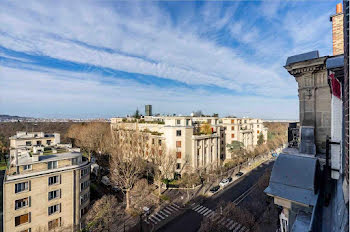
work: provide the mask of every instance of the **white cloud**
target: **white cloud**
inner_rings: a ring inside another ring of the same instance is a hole
[[[63,4],[54,7],[42,4],[33,4],[25,8],[20,5],[15,6],[4,4],[0,13],[4,25],[2,29],[12,36],[0,35],[1,44],[11,49],[40,54],[56,58],[117,69],[124,71],[158,76],[191,84],[215,85],[242,92],[247,91],[243,86],[250,85],[256,86],[256,93],[263,95],[271,95],[271,89],[283,89],[290,85],[266,66],[260,66],[251,62],[250,63],[239,57],[233,49],[227,47],[223,47],[199,37],[194,33],[187,32],[183,33],[179,28],[170,26],[168,15],[156,7],[147,6],[143,11],[138,11],[139,5],[134,5],[134,12],[130,16],[100,5],[80,4],[76,11],[72,11]],[[58,35],[68,39],[82,41],[95,46],[107,47],[122,52],[118,54],[99,51],[72,43],[68,40],[59,40],[51,35]],[[242,36],[243,41],[253,41],[257,32],[253,31]],[[291,91],[279,91],[280,96],[289,96],[295,93]],[[155,60],[157,64],[135,56]],[[230,13],[226,18],[220,25],[224,25],[230,17]],[[75,2],[69,4],[74,6]],[[129,56],[124,54],[130,54],[134,56]]]
[[[137,105],[141,110],[145,104],[153,104],[156,112],[165,113],[177,113],[188,114],[195,109],[201,109],[206,113],[218,112],[223,116],[228,115],[247,116],[269,118],[296,118],[298,113],[293,110],[298,104],[296,99],[285,99],[235,96],[208,92],[203,90],[193,90],[182,88],[157,88],[150,86],[146,87],[135,82],[111,79],[114,84],[103,84],[106,78],[95,74],[77,73],[68,72],[58,73],[54,70],[47,69],[36,71],[22,70],[0,66],[0,73],[1,77],[0,84],[0,109],[6,109],[5,113],[17,115],[48,117],[75,117],[80,116],[84,118],[93,117],[108,117],[133,113]],[[282,114],[275,115],[276,106]]]

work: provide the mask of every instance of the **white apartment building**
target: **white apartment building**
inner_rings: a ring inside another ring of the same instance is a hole
[[[265,142],[267,139],[267,128],[264,127],[262,119],[244,118],[224,118],[204,116],[200,117],[184,116],[168,116],[152,118],[152,116],[147,116],[149,117],[136,120],[133,118],[111,118],[111,127],[115,129],[121,125],[125,128],[130,129],[157,133],[158,138],[164,142],[168,150],[176,153],[177,160],[176,171],[180,173],[184,171],[192,171],[200,169],[208,169],[220,165],[222,160],[231,159],[231,155],[227,148],[227,144],[231,144],[234,141],[241,141],[246,149],[253,149],[257,144],[260,134],[263,134]],[[210,124],[211,133],[206,134],[200,133],[200,127],[204,124]]]
[[[263,124],[263,120],[259,119],[247,118],[233,118],[229,117],[220,119],[220,125],[224,127],[225,130],[226,144],[230,144],[234,141],[238,141],[243,143],[244,147],[247,149],[253,149],[258,143],[259,137],[262,133],[264,137],[264,141],[267,141],[267,128],[265,128]],[[230,152],[228,152],[228,148],[226,146],[226,159],[232,159]]]
[[[122,120],[113,118],[111,120],[111,125],[112,129],[117,129],[121,126],[126,129],[130,129],[143,131],[147,131],[152,133],[151,139],[155,139],[156,136],[158,140],[163,141],[169,153],[176,153],[176,172],[181,173],[189,171],[193,171],[201,169],[208,170],[217,166],[220,165],[220,158],[225,155],[220,153],[220,152],[225,150],[221,149],[221,135],[222,131],[219,126],[212,125],[211,129],[211,133],[205,134],[201,133],[199,128],[200,124],[199,122],[193,120],[192,117],[182,116],[173,116],[171,117],[163,117],[163,119],[155,121],[142,123],[126,123]]]
[[[31,136],[30,133],[21,133],[11,137],[11,145],[13,153],[11,156],[10,162],[5,174],[3,186],[3,231],[8,232],[12,232],[49,231],[57,229],[62,229],[65,231],[75,231],[82,228],[86,213],[90,203],[90,164],[87,158],[83,157],[81,153],[77,152],[68,145],[58,147],[59,140],[53,138],[59,138],[59,134],[55,136],[45,136],[45,134],[40,132]],[[41,141],[40,145],[35,142],[31,149],[28,141]],[[46,142],[51,138],[53,142]]]

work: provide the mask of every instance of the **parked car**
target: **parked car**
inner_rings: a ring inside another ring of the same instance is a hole
[[[228,179],[224,179],[218,184],[222,187],[223,187],[229,184],[229,183]]]
[[[230,182],[232,182],[232,177],[228,177],[227,180]]]
[[[101,181],[104,185],[109,186],[111,185],[109,178],[107,176],[103,176],[101,180]]]
[[[245,173],[241,172],[239,172],[234,175],[238,177],[239,177],[243,175]]]
[[[212,193],[213,193],[217,192],[220,188],[219,184],[218,186],[216,186],[212,187],[209,191]]]

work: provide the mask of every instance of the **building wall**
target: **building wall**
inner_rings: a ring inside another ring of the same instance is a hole
[[[343,27],[344,33],[344,87],[343,103],[344,109],[344,116],[345,136],[345,140],[344,138],[345,144],[345,153],[345,174],[347,181],[348,184],[349,182],[349,1],[345,1],[343,2],[344,8],[344,29]]]
[[[325,153],[325,146],[326,136],[331,134],[331,99],[330,88],[327,81],[327,71],[325,65],[326,57],[321,57],[316,59],[295,63],[285,67],[290,74],[294,76],[298,84],[299,110],[300,126],[313,126],[315,129],[315,138],[316,148],[318,153]]]
[[[89,192],[89,188],[80,193],[80,181],[89,180],[89,174],[80,180],[80,169],[88,168],[90,170],[89,164],[76,169],[72,169],[62,172],[53,172],[48,174],[25,178],[17,180],[4,182],[4,232],[16,232],[31,228],[31,231],[43,230],[48,229],[48,222],[57,218],[61,218],[61,225],[65,227],[69,227],[68,231],[73,231],[73,225],[79,226],[80,222],[80,195]],[[26,213],[31,212],[30,222],[26,224],[15,226],[15,217]],[[24,181],[30,181],[29,190],[25,192],[15,193],[15,184]],[[21,199],[26,197],[30,197],[30,203],[28,207],[15,210],[15,200]],[[51,191],[60,189],[61,195],[59,199],[48,200],[48,193]],[[60,212],[48,215],[48,207],[57,204],[61,204]],[[48,186],[48,177],[58,175],[60,176],[60,183]],[[89,204],[89,200],[81,206],[83,207]]]

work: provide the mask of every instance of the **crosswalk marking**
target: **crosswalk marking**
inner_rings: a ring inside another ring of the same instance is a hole
[[[203,216],[207,216],[208,214],[212,212],[213,211],[209,209],[209,211],[207,211],[207,212],[203,214]]]
[[[200,210],[196,212],[198,212],[198,213],[202,214],[203,212],[208,210],[208,208],[204,207]]]
[[[194,210],[197,212],[198,212],[206,207],[201,206],[196,209]]]
[[[235,223],[229,227],[229,230],[231,230],[235,227],[236,227],[238,223],[237,222],[233,222]]]
[[[175,211],[179,210],[178,209],[171,205],[169,205],[168,208],[170,208],[174,210]]]
[[[163,211],[164,211],[168,214],[171,214],[171,210],[170,212],[167,208],[164,208]]]
[[[162,211],[164,210],[162,210],[157,213],[164,215],[165,217],[169,217],[168,216],[165,212]]]
[[[152,215],[151,214],[150,219],[154,219],[158,221],[159,222],[162,220],[160,219],[154,215]]]
[[[180,206],[176,205],[178,204],[173,203],[172,205],[178,209],[180,209]]]
[[[240,230],[241,226],[239,223],[238,225],[233,232],[238,232]]]
[[[249,230],[245,227],[229,218],[227,218],[222,215],[217,213],[213,210],[204,206],[198,205],[194,205],[192,208],[192,210],[204,216],[205,217],[210,218],[211,221],[214,221],[220,224],[228,229],[229,231],[234,232],[248,232]]]

